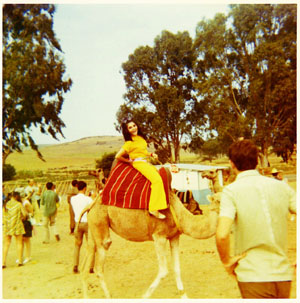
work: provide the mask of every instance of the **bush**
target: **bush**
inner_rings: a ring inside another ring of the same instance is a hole
[[[13,179],[16,174],[16,170],[15,169],[12,165],[8,164],[4,164],[3,169],[3,181],[8,181]]]
[[[115,158],[116,152],[111,152],[113,153],[105,153],[102,157],[102,158],[96,160],[96,168],[102,168],[104,172],[105,177],[108,177],[109,174],[111,169],[112,164]]]

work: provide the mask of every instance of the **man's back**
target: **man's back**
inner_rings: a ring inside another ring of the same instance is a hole
[[[56,210],[56,204],[59,200],[57,193],[52,190],[46,190],[43,194],[41,200],[41,205],[43,205],[44,212],[43,210],[43,212],[45,216],[50,216],[54,214]]]
[[[78,193],[78,194],[72,197],[71,198],[71,203],[75,216],[75,222],[78,222],[80,215],[83,209],[87,206],[92,202],[92,199],[84,194],[82,193]],[[87,222],[87,214],[85,213],[82,217],[81,222]]]
[[[285,183],[274,179],[262,176],[255,170],[249,170],[240,173],[235,182],[225,187],[222,194],[222,198],[220,216],[228,216],[234,220],[235,236],[235,253],[239,254],[243,252],[247,253],[246,257],[240,260],[239,264],[236,269],[240,281],[274,281],[282,278],[287,280],[291,278],[291,270],[286,256],[287,246],[287,218],[289,210],[296,213],[296,203],[295,192]]]

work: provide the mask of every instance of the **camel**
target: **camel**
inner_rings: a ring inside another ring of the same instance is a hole
[[[88,286],[87,281],[94,253],[96,252],[96,262],[99,266],[95,270],[106,298],[111,298],[111,295],[106,284],[104,276],[104,271],[105,255],[111,244],[110,233],[110,229],[123,238],[132,241],[141,242],[153,240],[158,261],[158,272],[156,277],[144,294],[142,298],[150,298],[162,279],[168,274],[167,261],[167,249],[166,245],[169,241],[172,260],[172,264],[175,275],[176,283],[179,294],[182,298],[187,298],[181,278],[179,254],[179,239],[181,234],[185,234],[197,239],[206,239],[215,235],[218,215],[219,205],[211,205],[207,211],[202,215],[195,216],[186,209],[171,189],[169,195],[170,207],[160,212],[166,215],[166,219],[159,219],[150,215],[148,210],[140,209],[128,209],[105,205],[101,204],[101,196],[99,196],[88,212],[88,218],[89,232],[87,253],[80,272],[83,285],[83,296],[88,299]]]
[[[205,178],[210,179],[212,182],[212,190],[214,194],[212,195],[207,195],[206,197],[210,203],[214,204],[215,203],[220,203],[221,197],[221,193],[224,187],[220,185],[219,178],[217,171],[218,170],[207,170],[202,172],[202,177]],[[223,171],[223,178],[225,185],[231,183],[235,180],[236,176],[230,169],[228,169]]]
[[[202,178],[206,178],[210,180],[211,180],[212,184],[213,192],[216,193],[221,192],[223,188],[220,184],[219,179],[218,173],[217,170],[206,170],[201,173]]]
[[[97,170],[89,171],[88,174],[93,176],[97,178],[97,181],[95,181],[96,191],[98,192],[104,188],[105,183],[105,179],[104,172],[102,168],[100,168]]]
[[[173,190],[177,197],[178,196],[180,200],[187,209],[194,215],[202,215],[203,212],[200,207],[198,203],[194,198],[193,194],[191,190],[183,191],[179,191],[175,189],[173,189]]]

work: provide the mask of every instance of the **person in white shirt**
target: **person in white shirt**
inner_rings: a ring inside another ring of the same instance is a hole
[[[288,226],[287,221],[289,212],[296,213],[296,195],[294,190],[286,183],[259,174],[256,168],[258,161],[258,149],[251,140],[244,139],[233,143],[229,149],[230,164],[237,175],[236,181],[223,188],[220,207],[220,212],[216,234],[216,243],[220,258],[227,272],[234,275],[243,298],[289,298],[292,278],[294,274],[287,255],[288,244],[287,240]],[[230,234],[234,225],[234,255],[231,255],[231,245]]]
[[[81,213],[83,209],[92,203],[92,198],[85,195],[87,188],[87,184],[83,181],[79,181],[77,184],[78,191],[77,195],[71,197],[70,201],[72,208],[74,212],[75,224],[78,224],[77,232],[75,234],[74,262],[73,272],[78,274],[78,269],[80,253],[80,249],[82,244],[84,235],[88,241],[88,232],[87,213],[84,214],[79,222],[79,218]],[[93,267],[90,270],[91,274],[93,271]]]

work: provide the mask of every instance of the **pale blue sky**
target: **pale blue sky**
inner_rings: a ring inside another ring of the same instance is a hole
[[[32,133],[37,144],[47,144],[68,142],[89,136],[120,135],[115,129],[116,113],[119,107],[124,102],[125,84],[121,72],[121,65],[137,47],[146,45],[153,46],[154,38],[165,29],[174,33],[187,30],[194,37],[196,26],[202,18],[211,19],[218,12],[227,14],[228,6],[224,3],[207,4],[200,0],[198,4],[189,3],[183,4],[136,4],[132,3],[114,4],[95,3],[81,4],[57,4],[57,9],[54,18],[54,30],[64,52],[63,56],[67,70],[66,74],[72,78],[73,84],[70,92],[66,94],[61,117],[67,126],[63,130],[66,139],[60,138],[59,142],[53,139],[50,135],[46,136],[41,134],[36,129]]]

